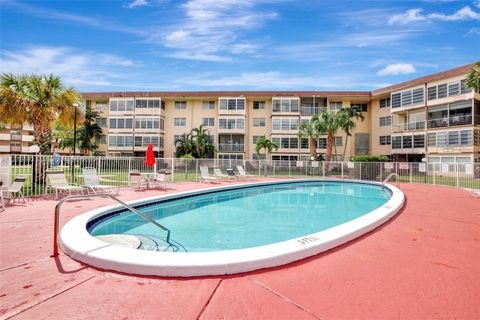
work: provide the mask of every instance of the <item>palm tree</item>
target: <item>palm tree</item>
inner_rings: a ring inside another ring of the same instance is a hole
[[[475,66],[469,73],[466,80],[466,85],[468,88],[472,88],[475,92],[480,92],[480,61],[475,62]]]
[[[34,143],[40,147],[40,154],[48,154],[53,121],[58,118],[59,123],[66,124],[72,124],[73,120],[74,108],[73,104],[80,102],[80,97],[77,91],[72,88],[65,88],[59,77],[52,75],[26,75],[2,74],[0,81],[0,118],[4,124],[12,126],[22,125],[26,123],[33,125],[34,131]]]
[[[311,121],[301,123],[298,134],[300,138],[309,139],[309,146],[311,157],[315,160],[317,160],[317,142],[321,134],[318,129],[318,122],[319,120],[318,115],[313,115]]]
[[[79,130],[79,145],[84,154],[88,156],[90,152],[94,151],[99,148],[94,139],[102,134],[102,130],[100,126],[95,122],[96,118],[100,115],[100,113],[88,107],[86,109],[83,126]]]
[[[189,155],[193,157],[194,147],[194,142],[192,138],[191,134],[183,134],[179,139],[175,141],[175,148],[176,146],[175,155],[178,159],[179,158]]]
[[[263,149],[265,152],[265,156],[267,159],[269,152],[270,154],[273,150],[277,150],[278,149],[278,145],[274,142],[270,140],[267,138],[259,138],[256,142],[256,151],[257,155],[260,155],[260,153]]]
[[[351,136],[351,130],[355,128],[357,122],[353,121],[353,118],[363,121],[365,118],[360,107],[356,106],[352,106],[347,108],[343,108],[340,112],[343,114],[340,117],[340,128],[346,133],[346,137],[342,156],[342,160],[344,160],[347,147],[348,137]]]
[[[191,129],[191,135],[194,140],[195,144],[196,158],[214,158],[215,147],[213,143],[212,136],[210,136],[208,128],[206,130],[202,124],[198,128]]]
[[[74,134],[72,129],[57,122],[55,122],[53,126],[51,137],[55,140],[55,146],[62,150],[69,149],[69,155],[73,149],[73,138]]]
[[[342,118],[342,113],[333,110],[329,110],[320,114],[319,121],[317,122],[318,128],[317,130],[323,135],[323,134],[327,135],[327,147],[326,160],[327,162],[332,160],[333,146],[333,142],[335,133],[337,132],[340,127],[341,122]]]

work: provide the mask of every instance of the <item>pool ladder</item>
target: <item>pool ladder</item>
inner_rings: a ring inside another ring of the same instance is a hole
[[[391,178],[395,176],[396,178],[396,182],[398,189],[399,187],[399,175],[396,173],[391,173],[387,176],[388,177],[384,179],[382,183],[382,186],[385,187],[385,185]]]
[[[137,215],[161,229],[167,232],[166,242],[170,244],[170,229],[167,228],[158,223],[143,213],[124,202],[119,199],[111,194],[103,193],[99,193],[97,194],[68,196],[60,200],[55,207],[54,224],[53,247],[53,253],[52,257],[55,257],[59,255],[58,248],[59,221],[60,213],[60,209],[63,203],[69,201],[80,199],[85,199],[93,197],[100,197],[104,198],[108,197],[114,200],[133,213]]]

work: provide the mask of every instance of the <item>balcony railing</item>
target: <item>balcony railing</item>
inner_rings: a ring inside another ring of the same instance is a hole
[[[421,130],[425,129],[425,121],[417,121],[419,122],[400,123],[392,124],[392,131],[393,133],[410,131]]]
[[[462,116],[455,116],[440,118],[431,119],[427,121],[428,128],[439,128],[452,126],[469,125],[474,123],[480,123],[480,116],[464,115],[460,115]]]
[[[244,144],[235,144],[222,143],[218,144],[218,152],[244,152]]]
[[[20,146],[10,146],[10,152],[22,152],[22,147]]]
[[[325,107],[301,107],[300,110],[300,114],[303,116],[310,116],[322,113],[327,111],[327,108]]]

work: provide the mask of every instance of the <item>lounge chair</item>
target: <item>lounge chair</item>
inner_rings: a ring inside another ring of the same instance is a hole
[[[236,175],[233,169],[229,168],[230,169],[226,169],[227,174],[230,178],[234,179],[238,179],[239,177],[240,176]]]
[[[143,186],[149,187],[148,186],[148,179],[142,177],[141,173],[137,171],[130,171],[129,174],[129,186],[132,188],[139,189]]]
[[[10,204],[10,202],[14,202],[19,199],[23,199],[22,200],[25,205],[26,201],[22,190],[24,184],[26,180],[26,176],[24,175],[20,175],[16,176],[12,184],[9,189],[0,190],[4,199],[8,199]]]
[[[165,173],[159,173],[152,179],[149,181],[156,185],[157,186],[165,190],[169,189],[168,188],[167,183],[169,179]]]
[[[83,193],[84,188],[75,184],[69,184],[67,180],[63,171],[46,171],[46,178],[47,182],[46,187],[46,192],[50,189],[55,190],[55,197],[58,198],[58,191],[63,192],[61,191],[68,192],[70,196],[73,190],[81,193]]]
[[[256,176],[254,175],[253,175],[246,173],[243,167],[244,166],[238,165],[237,164],[237,168],[239,175],[239,177],[243,178],[247,179],[245,178],[251,178]]]
[[[217,177],[211,176],[210,176],[208,171],[208,167],[201,166],[200,169],[200,179],[198,179],[202,182],[211,182],[211,183],[215,182],[219,180]]]
[[[218,178],[219,179],[230,179],[230,176],[227,175],[222,173],[221,169],[217,168],[213,168],[214,176]]]
[[[105,192],[108,190],[112,190],[116,189],[116,191],[115,195],[118,195],[121,186],[101,185],[101,178],[99,177],[95,168],[83,168],[82,172],[83,172],[84,183],[85,187],[95,193],[100,193]]]

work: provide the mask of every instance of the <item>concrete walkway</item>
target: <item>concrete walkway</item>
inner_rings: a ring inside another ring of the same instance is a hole
[[[52,243],[53,209],[56,202],[51,200],[33,200],[24,205],[10,207],[0,215],[0,319],[29,319],[325,319],[480,319],[480,201],[465,191],[453,188],[403,184],[401,188],[407,196],[407,206],[391,221],[369,234],[333,250],[286,266],[233,276],[178,279],[132,276],[97,270],[81,264],[62,254],[58,259],[50,258]],[[112,203],[107,199],[71,202],[65,206],[62,223],[85,211]],[[129,200],[161,194],[164,191],[142,191],[122,190],[120,199]],[[178,183],[175,191],[210,187],[199,183]]]

